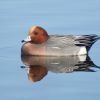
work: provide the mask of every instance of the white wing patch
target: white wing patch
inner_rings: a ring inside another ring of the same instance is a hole
[[[79,53],[78,51],[78,55],[83,55],[87,54],[87,52],[86,47],[81,47]]]
[[[86,61],[86,59],[87,55],[78,55],[79,61]]]
[[[52,63],[50,64],[54,64],[57,65],[61,63]]]
[[[59,47],[53,47],[51,48],[58,49],[62,49]]]

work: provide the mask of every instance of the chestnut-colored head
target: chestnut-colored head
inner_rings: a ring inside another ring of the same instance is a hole
[[[47,31],[46,33],[46,29],[45,31],[42,27],[38,26],[33,26],[29,31],[28,35],[28,39],[25,41],[29,41],[34,43],[39,44],[43,43],[48,40],[49,37]]]

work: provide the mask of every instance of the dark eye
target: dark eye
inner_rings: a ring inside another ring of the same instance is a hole
[[[34,35],[38,35],[39,33],[38,32],[34,32]]]

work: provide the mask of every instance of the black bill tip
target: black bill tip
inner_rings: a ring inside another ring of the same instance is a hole
[[[21,41],[22,43],[26,41],[24,40]]]
[[[25,68],[25,66],[20,66],[20,68]]]

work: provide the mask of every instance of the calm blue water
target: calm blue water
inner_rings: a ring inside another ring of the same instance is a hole
[[[39,25],[43,27],[47,30],[49,34],[75,34],[73,35],[80,34],[95,34],[100,35],[100,1],[98,0],[0,0],[0,99],[3,100],[29,100],[27,99],[34,100],[32,99],[39,100],[67,100],[65,99],[72,100],[100,100],[100,70],[96,69],[97,72],[78,72],[74,71],[73,73],[55,73],[51,71],[49,71],[47,75],[40,81],[36,82],[32,82],[28,80],[28,78],[26,70],[19,67],[24,65],[21,60],[20,53],[20,49],[22,45],[21,42],[22,39],[26,38],[29,28],[34,25]],[[89,54],[92,60],[96,65],[100,66],[100,41],[99,41],[95,43],[95,44],[92,48]]]

